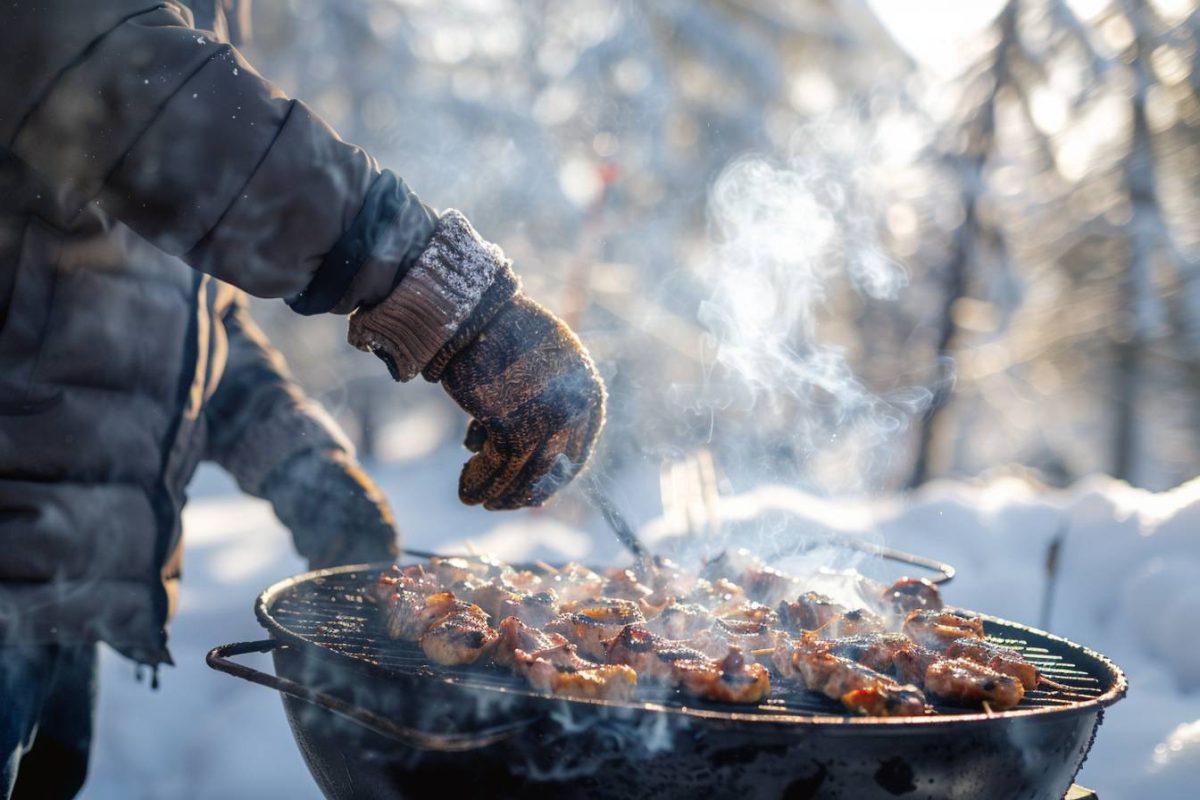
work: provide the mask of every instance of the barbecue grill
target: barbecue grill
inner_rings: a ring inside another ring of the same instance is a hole
[[[1042,631],[984,616],[986,637],[1019,651],[1062,688],[1038,687],[1011,711],[991,713],[939,705],[937,715],[915,718],[869,718],[848,715],[840,704],[781,680],[759,706],[718,705],[659,688],[641,687],[633,702],[557,698],[540,694],[510,673],[482,665],[448,668],[431,663],[415,643],[388,639],[364,592],[386,565],[344,567],[307,573],[269,587],[258,599],[255,612],[271,639],[215,647],[207,659],[212,668],[279,690],[296,740],[317,783],[330,798],[463,797],[678,797],[713,796],[809,798],[1019,798],[1061,800],[1083,762],[1106,708],[1126,692],[1124,674],[1102,655]],[[277,675],[266,674],[229,659],[252,652],[271,652]]]

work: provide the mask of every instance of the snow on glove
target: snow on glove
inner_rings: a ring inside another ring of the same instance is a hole
[[[312,569],[347,564],[366,563],[393,560],[399,553],[399,536],[391,510],[382,493],[350,455],[340,450],[309,450],[292,457],[272,470],[263,487],[263,496],[271,502],[278,518],[291,531],[297,550],[308,559]]]
[[[381,357],[396,380],[407,381],[421,373],[429,381],[441,381],[452,398],[474,418],[467,443],[477,454],[466,464],[460,480],[460,500],[496,510],[541,504],[585,466],[604,420],[605,390],[592,361],[574,333],[558,318],[518,292],[519,283],[499,247],[482,239],[460,212],[449,210],[439,220],[429,244],[389,296],[373,308],[357,310],[351,317],[348,339],[352,345]]]

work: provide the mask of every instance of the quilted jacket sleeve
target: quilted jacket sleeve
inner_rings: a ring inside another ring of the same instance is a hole
[[[283,357],[271,344],[251,317],[244,296],[240,294],[222,319],[228,343],[225,367],[217,389],[204,408],[209,435],[208,458],[218,463],[233,475],[242,490],[254,496],[263,496],[263,484],[273,469],[299,453],[307,451],[329,452],[340,451],[352,457],[353,449],[345,435],[319,404],[307,397],[291,377]]]
[[[401,182],[360,148],[347,143],[301,102],[289,98],[255,71],[236,49],[193,27],[191,13],[177,3],[142,0],[6,0],[0,26],[0,146],[46,177],[79,208],[92,201],[163,250],[256,296],[285,298],[301,313],[348,312],[384,299],[431,236],[436,216]]]

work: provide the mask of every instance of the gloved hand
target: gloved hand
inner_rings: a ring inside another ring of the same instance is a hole
[[[278,518],[291,532],[298,551],[307,558],[312,569],[341,565],[394,560],[400,552],[399,536],[390,507],[379,489],[349,454],[341,450],[308,450],[295,455],[273,469],[263,485],[263,496],[271,502]]]
[[[464,504],[482,504],[490,511],[540,505],[584,468],[604,421],[606,396],[603,383],[580,340],[561,320],[519,292],[496,312],[478,334],[449,359],[443,371],[426,370],[426,377],[440,379],[449,395],[472,417],[465,445],[477,454],[468,461],[460,477],[459,495]]]
[[[460,477],[459,496],[464,503],[499,510],[539,505],[584,468],[604,421],[606,396],[603,383],[580,340],[561,320],[520,293],[517,279],[499,248],[481,239],[461,213],[451,210],[440,218],[432,238],[414,266],[384,301],[371,308],[357,310],[350,320],[349,343],[380,356],[395,379],[406,381],[421,373],[429,381],[441,381],[452,398],[473,418],[465,444],[477,454],[468,461]]]

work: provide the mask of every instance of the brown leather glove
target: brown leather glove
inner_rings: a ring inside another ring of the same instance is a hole
[[[472,417],[465,445],[477,454],[467,462],[460,478],[459,497],[466,504],[482,504],[490,511],[540,505],[585,467],[605,418],[605,387],[582,343],[564,322],[519,292],[483,324],[480,333],[452,356],[441,374],[435,367],[425,371],[426,377],[440,380],[451,397]]]
[[[405,382],[419,374],[431,381],[441,381],[452,398],[473,417],[466,445],[478,454],[466,463],[458,489],[462,502],[497,511],[541,504],[585,466],[604,421],[606,395],[603,384],[584,346],[563,322],[519,292],[519,284],[500,248],[481,239],[461,213],[452,210],[443,214],[425,251],[388,297],[374,307],[357,310],[350,319],[349,342],[382,358],[395,379]]]

